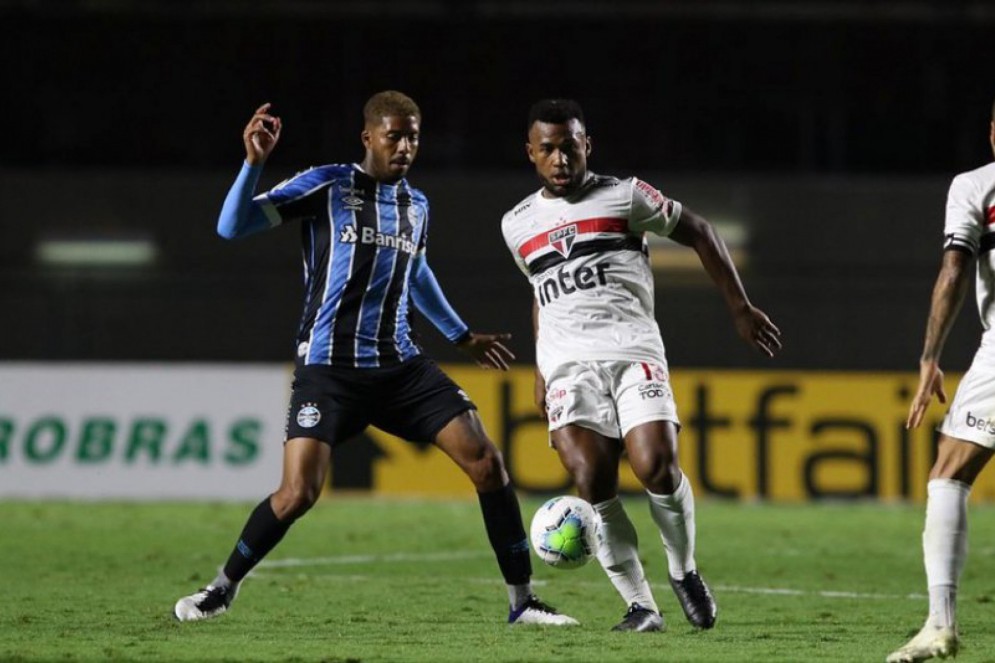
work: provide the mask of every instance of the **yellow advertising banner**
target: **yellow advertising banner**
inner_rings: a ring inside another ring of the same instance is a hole
[[[904,426],[910,395],[916,387],[916,373],[677,370],[670,376],[683,428],[679,437],[679,459],[698,496],[748,500],[799,501],[814,499],[880,498],[886,500],[924,500],[927,475],[935,457],[935,427],[944,415],[943,406],[933,404],[921,429],[908,432]],[[519,366],[506,373],[461,366],[443,367],[473,399],[490,436],[502,451],[516,487],[522,491],[568,492],[572,483],[548,443],[547,428],[532,406],[533,369]],[[416,446],[370,428],[366,435],[379,447],[370,464],[371,489],[382,494],[469,495],[473,488],[454,464],[434,447]],[[983,472],[971,495],[976,500],[995,500],[995,473]],[[627,491],[642,490],[630,469],[622,463],[621,488]],[[947,375],[947,393],[953,395],[959,375]]]

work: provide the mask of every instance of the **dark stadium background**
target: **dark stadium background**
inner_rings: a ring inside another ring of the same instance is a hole
[[[525,114],[531,101],[548,96],[572,96],[584,105],[595,147],[592,170],[619,175],[637,174],[706,215],[738,219],[746,229],[744,277],[754,301],[769,312],[785,333],[785,351],[772,365],[783,368],[915,370],[940,249],[946,188],[953,174],[991,161],[987,133],[995,87],[995,5],[969,1],[783,2],[709,1],[517,2],[419,0],[370,2],[269,1],[0,1],[4,132],[0,149],[0,360],[162,360],[289,361],[302,292],[296,229],[287,228],[231,244],[212,232],[220,204],[242,158],[240,130],[256,105],[269,100],[285,123],[284,135],[263,176],[266,186],[305,166],[358,159],[362,101],[378,89],[398,88],[414,96],[424,112],[422,148],[411,178],[432,200],[431,261],[452,302],[476,330],[511,330],[520,358],[530,361],[529,290],[508,256],[498,229],[501,214],[536,186],[523,150]],[[767,365],[736,342],[727,314],[711,284],[682,271],[657,280],[657,312],[674,366],[742,367]],[[152,240],[159,252],[152,266],[118,269],[45,267],[34,258],[38,242],[54,237],[138,237]],[[970,299],[948,345],[944,363],[963,370],[975,348],[979,326]],[[423,345],[443,361],[458,361],[460,356],[421,321]]]

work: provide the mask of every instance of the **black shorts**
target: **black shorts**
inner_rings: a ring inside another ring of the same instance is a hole
[[[477,408],[466,394],[429,358],[419,355],[399,365],[385,368],[356,368],[321,365],[298,365],[295,371],[286,429],[286,440],[300,437],[313,438],[334,446],[358,434],[370,425],[409,441],[431,443],[446,424],[460,413]]]

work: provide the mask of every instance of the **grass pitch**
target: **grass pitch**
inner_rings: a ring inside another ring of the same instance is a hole
[[[841,505],[779,506],[698,502],[698,565],[716,594],[720,614],[715,630],[695,633],[686,622],[667,584],[664,554],[642,496],[624,500],[640,534],[644,563],[669,626],[664,634],[623,634],[608,632],[626,610],[596,562],[576,571],[557,571],[534,560],[539,595],[582,622],[580,628],[508,628],[506,594],[490,552],[476,503],[343,498],[324,500],[293,528],[254,577],[247,580],[230,614],[209,622],[179,624],[170,617],[174,601],[210,580],[227,555],[252,505],[204,504],[42,503],[0,502],[0,661],[509,661],[880,661],[920,626],[926,610],[920,541],[922,506]],[[995,661],[995,507],[971,507],[972,548],[961,589],[960,620],[965,647],[959,661]],[[532,499],[522,504],[528,518],[541,501]]]

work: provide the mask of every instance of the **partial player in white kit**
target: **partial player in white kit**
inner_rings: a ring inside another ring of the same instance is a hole
[[[505,214],[501,225],[505,241],[534,290],[533,318],[537,339],[536,404],[549,423],[552,445],[575,482],[579,495],[593,505],[603,521],[603,540],[597,557],[629,609],[614,631],[663,631],[664,623],[639,560],[636,532],[618,497],[618,464],[625,451],[634,472],[648,493],[651,514],[661,534],[668,560],[670,582],[688,620],[697,628],[712,628],[717,614],[714,598],[696,568],[694,502],[691,486],[679,467],[676,450],[679,421],[670,384],[664,347],[654,313],[653,280],[643,233],[653,232],[694,248],[726,300],[740,336],[769,357],[781,347],[779,331],[763,312],[751,305],[722,241],[705,220],[637,178],[622,179],[597,175],[586,170],[591,147],[580,105],[570,100],[542,100],[529,113],[527,151],[543,186]]]
[[[918,428],[934,393],[944,404],[946,400],[939,360],[945,342],[969,287],[972,262],[976,262],[976,297],[984,331],[979,349],[960,384],[941,426],[937,458],[929,475],[923,549],[929,596],[929,614],[923,628],[908,643],[887,657],[888,663],[905,663],[955,655],[960,645],[956,619],[956,594],[967,551],[967,500],[974,481],[995,451],[995,251],[995,163],[956,176],[950,186],[946,210],[944,251],[941,269],[934,287],[920,366],[919,386],[911,404],[906,428]],[[989,141],[995,153],[995,108],[993,104]]]

